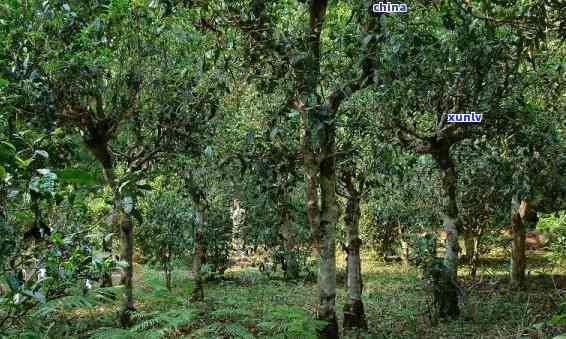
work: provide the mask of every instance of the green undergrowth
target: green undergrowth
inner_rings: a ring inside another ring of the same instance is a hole
[[[97,297],[92,292],[83,297],[72,297],[50,305],[51,309],[43,308],[44,313],[36,315],[35,322],[18,334],[22,338],[58,338],[62,337],[123,338],[315,338],[316,328],[324,324],[313,320],[317,298],[317,284],[302,281],[287,282],[277,275],[270,278],[253,268],[227,270],[223,280],[206,283],[204,303],[189,303],[191,283],[188,271],[174,271],[172,291],[165,289],[163,273],[147,267],[141,267],[136,270],[136,311],[132,316],[134,325],[127,329],[119,328],[115,320],[119,307],[119,298]],[[364,289],[363,298],[369,329],[365,334],[346,334],[346,338],[550,338],[566,331],[556,315],[565,305],[561,303],[566,295],[566,277],[532,264],[528,287],[522,290],[511,289],[508,285],[505,263],[493,259],[493,265],[482,267],[476,280],[468,278],[466,265],[461,268],[461,284],[465,293],[460,320],[434,322],[430,314],[431,296],[417,269],[406,269],[400,264],[387,264],[367,258],[363,261]],[[338,286],[337,309],[340,324],[346,295],[342,282]],[[119,288],[113,288],[114,293],[119,296]],[[339,275],[343,273],[343,267],[339,267]]]
[[[386,266],[366,261],[365,271],[373,271],[366,276],[364,288],[364,300],[371,338],[551,338],[566,331],[566,327],[556,326],[549,321],[549,316],[559,309],[560,303],[566,296],[566,277],[561,275],[535,274],[529,276],[528,285],[523,289],[514,289],[509,287],[506,266],[497,264],[492,267],[482,267],[482,275],[473,280],[467,276],[468,268],[463,266],[460,281],[465,295],[461,303],[461,317],[457,320],[435,322],[430,311],[432,301],[429,290],[420,278],[419,271],[412,269],[405,271],[401,266],[395,265]],[[533,272],[547,271],[532,265]]]

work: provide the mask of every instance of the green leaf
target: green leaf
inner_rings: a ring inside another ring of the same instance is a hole
[[[50,240],[55,244],[61,246],[65,245],[64,244],[64,242],[60,234],[59,233],[55,233],[50,236]]]
[[[57,175],[60,181],[64,183],[88,184],[92,184],[96,182],[96,178],[92,174],[87,171],[83,169],[75,168],[67,168],[57,172]]]
[[[16,148],[10,143],[4,141],[0,141],[0,161],[5,162],[13,162],[15,153],[16,153]]]
[[[557,315],[552,316],[550,320],[550,323],[556,326],[561,326],[565,324],[566,324],[566,316],[559,314],[555,314]]]
[[[29,166],[34,160],[33,158],[27,159],[23,159],[18,156],[16,156],[16,162],[18,166],[25,169],[25,168],[29,167]]]
[[[7,172],[5,168],[1,165],[0,166],[0,180],[2,180],[7,176]]]
[[[12,144],[8,142],[4,141],[0,141],[0,148],[2,148],[8,150],[13,154],[16,153],[16,147]]]
[[[8,86],[10,82],[8,80],[0,78],[0,90],[2,87],[6,87]]]

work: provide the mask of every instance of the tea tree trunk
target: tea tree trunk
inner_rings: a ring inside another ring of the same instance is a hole
[[[308,125],[307,117],[303,117],[303,131],[302,138],[304,159],[307,207],[307,221],[311,229],[312,239],[313,257],[320,258],[320,234],[319,205],[318,182],[318,170],[313,147],[310,142],[311,134],[307,127]]]
[[[84,141],[102,165],[104,177],[107,183],[112,188],[113,196],[113,228],[119,228],[121,243],[121,259],[126,265],[123,269],[121,280],[124,290],[122,306],[120,314],[120,323],[124,326],[129,326],[131,323],[131,312],[135,310],[134,304],[133,287],[133,283],[134,265],[133,261],[134,241],[133,225],[128,214],[124,212],[120,195],[118,189],[114,174],[114,164],[108,148],[108,143],[107,138],[99,137]],[[107,272],[103,278],[103,286],[112,286],[111,273]],[[111,251],[111,237],[103,243],[104,251]]]
[[[398,226],[399,236],[401,248],[400,249],[401,251],[400,255],[404,268],[408,268],[409,266],[409,245],[406,239],[405,240],[405,235],[403,229],[403,228],[399,222]]]
[[[298,278],[299,273],[296,254],[295,253],[295,241],[294,237],[290,228],[290,216],[288,200],[288,196],[285,187],[285,193],[284,191],[281,207],[281,235],[283,239],[285,252],[285,256],[286,268],[285,275],[287,279],[294,279]]]
[[[518,222],[512,225],[513,229],[512,256],[512,262],[511,283],[517,286],[521,286],[525,283],[526,260],[525,248],[526,246],[526,232],[524,227],[522,223]]]
[[[116,193],[116,187],[113,165],[113,161],[109,151],[108,150],[108,145],[104,142],[97,142],[95,140],[85,142],[91,151],[100,163],[102,167],[103,176],[106,183],[112,190],[114,195]],[[111,220],[111,224],[108,230],[110,234],[113,233],[115,229],[119,231],[117,219],[118,212],[116,203],[114,203]],[[102,247],[103,251],[112,256],[112,236],[103,236]],[[108,270],[103,273],[102,278],[101,287],[112,287],[113,284],[112,279],[112,274],[111,270]]]
[[[172,275],[170,263],[171,259],[171,252],[170,254],[169,246],[166,246],[166,248],[162,249],[161,258],[161,263],[163,271],[165,276],[166,287],[170,292],[172,288],[171,277]]]
[[[319,288],[320,298],[318,310],[318,319],[328,321],[326,328],[318,335],[323,338],[338,338],[338,331],[335,302],[336,294],[336,276],[335,229],[338,215],[335,188],[336,183],[335,166],[335,157],[328,157],[321,163],[320,178],[321,195],[320,240],[320,250],[321,256],[319,270]],[[323,139],[323,143],[324,154],[333,154],[335,150],[334,130],[327,130],[326,138]]]
[[[197,214],[197,222],[194,240],[194,251],[192,259],[193,283],[193,287],[191,295],[191,302],[198,302],[204,300],[204,293],[202,277],[202,263],[204,256],[204,236],[205,214],[205,207],[201,197],[193,197],[193,201],[195,202]]]
[[[111,269],[103,272],[102,278],[101,287],[111,287],[113,286],[112,277],[112,273]],[[102,243],[102,248],[104,252],[109,253],[110,257],[112,256],[112,237],[108,236],[109,237],[105,236]]]
[[[319,254],[319,272],[318,276],[319,296],[319,301],[317,309],[317,318],[327,322],[326,326],[319,330],[318,337],[323,338],[338,338],[338,330],[335,305],[336,287],[335,229],[338,215],[335,188],[336,183],[335,160],[335,123],[333,119],[333,112],[325,108],[318,97],[317,88],[321,79],[320,72],[320,59],[321,55],[320,38],[325,19],[327,4],[327,0],[312,0],[309,6],[309,30],[306,37],[306,57],[302,65],[298,67],[298,88],[302,110],[303,130],[303,152],[305,165],[307,192],[307,212],[313,233],[315,249]],[[320,209],[317,200],[317,188],[320,188]]]
[[[367,329],[367,322],[365,316],[364,307],[361,296],[363,287],[361,271],[361,259],[360,254],[361,240],[359,237],[360,199],[357,193],[350,190],[347,204],[345,221],[346,225],[348,243],[347,254],[347,300],[344,309],[344,329],[355,328]]]
[[[172,290],[172,273],[169,266],[168,265],[170,264],[166,264],[166,266],[164,269],[165,278],[166,282],[166,287],[169,292]]]
[[[479,249],[481,234],[480,232],[480,234],[476,234],[472,237],[473,241],[473,247],[471,255],[472,255],[471,259],[471,274],[472,278],[475,278],[476,276],[479,264],[479,255],[480,257]]]
[[[524,286],[525,282],[526,260],[526,229],[524,219],[528,212],[528,204],[525,200],[521,201],[520,207],[515,196],[512,202],[512,235],[513,239],[512,244],[512,261],[511,280],[511,284],[518,287]]]
[[[134,263],[133,262],[134,236],[133,238],[133,225],[129,219],[128,215],[120,211],[120,224],[122,248],[121,255],[121,260],[126,263],[122,276],[121,283],[124,287],[123,301],[120,319],[122,326],[128,326],[131,324],[131,312],[134,311],[133,282]]]
[[[475,248],[474,243],[475,241],[473,233],[470,231],[465,231],[464,233],[464,237],[465,257],[466,263],[471,263],[475,253]]]
[[[443,318],[454,318],[458,317],[460,312],[458,304],[459,288],[457,284],[458,254],[459,250],[458,241],[458,212],[456,200],[456,185],[457,181],[455,167],[449,155],[449,146],[445,145],[440,148],[437,158],[437,161],[441,171],[441,175],[443,191],[443,205],[442,207],[443,227],[445,235],[445,252],[443,273],[441,281],[442,285],[439,303],[439,316]]]

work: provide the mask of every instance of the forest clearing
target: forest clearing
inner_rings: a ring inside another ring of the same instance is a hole
[[[537,338],[566,339],[566,3],[561,0],[413,0],[402,3],[347,0],[1,0],[0,5],[0,338]]]

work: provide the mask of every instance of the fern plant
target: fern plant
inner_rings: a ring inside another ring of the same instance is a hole
[[[212,324],[207,327],[208,332],[212,334],[217,337],[224,335],[230,338],[236,338],[245,339],[254,338],[254,335],[246,328],[242,325],[238,323],[222,323],[218,322]]]
[[[68,311],[77,308],[92,308],[93,306],[92,300],[86,297],[78,295],[72,295],[45,302],[46,303],[40,304],[38,309],[31,315],[34,317],[39,317],[54,316]]]
[[[279,305],[268,309],[265,313],[266,315],[262,321],[257,324],[257,328],[259,329],[262,336],[266,336],[280,338],[316,338],[318,330],[325,326],[325,322],[323,321],[312,319],[310,315],[302,308],[285,305]]]
[[[183,308],[185,309],[177,309],[164,312],[159,312],[157,311],[149,313],[143,313],[137,312],[133,315],[133,319],[140,321],[129,330],[132,332],[142,333],[152,329],[158,329],[160,334],[166,335],[164,334],[178,330],[180,327],[185,326],[195,319],[195,311],[192,309]]]
[[[224,321],[235,320],[241,319],[247,317],[252,317],[253,315],[251,312],[241,308],[225,307],[227,308],[220,308],[209,313],[208,315],[212,318],[216,320]]]

